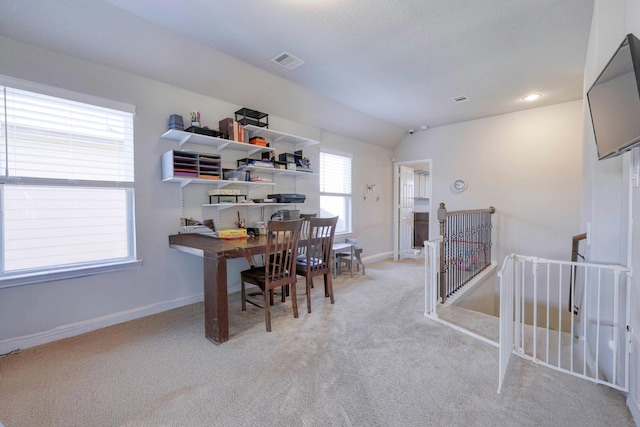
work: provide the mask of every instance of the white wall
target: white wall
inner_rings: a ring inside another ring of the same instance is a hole
[[[353,196],[352,200],[353,236],[357,238],[359,248],[363,249],[362,257],[371,260],[392,256],[392,171],[391,152],[385,149],[349,139],[335,134],[323,134],[322,148],[337,153],[358,153],[353,156],[352,163],[353,178],[352,187]],[[367,194],[366,192],[367,184],[377,184],[374,193]],[[342,240],[344,236],[337,236],[336,240]],[[366,193],[368,199],[362,198]]]
[[[180,212],[179,184],[161,182],[160,155],[178,145],[159,138],[166,129],[168,116],[173,113],[185,114],[196,109],[200,111],[203,125],[216,127],[219,119],[230,116],[241,106],[229,103],[125,72],[80,60],[0,36],[0,74],[32,81],[135,105],[135,156],[137,243],[138,257],[144,260],[141,268],[132,270],[60,281],[0,289],[0,354],[9,351],[185,304],[202,300],[202,259],[169,249],[167,236],[178,231]],[[391,178],[390,151],[279,117],[270,116],[270,128],[322,141],[321,146],[304,151],[317,163],[319,147],[333,148],[354,155],[354,233],[368,254],[383,254],[391,252]],[[206,218],[211,213],[201,211],[203,187],[191,185],[185,188],[185,215]],[[307,193],[309,201],[302,210],[318,208],[317,180],[285,184]],[[362,201],[357,196],[367,182],[376,182],[380,202]],[[240,281],[236,273],[245,261],[232,261],[229,273],[230,286]]]
[[[497,228],[497,239],[492,257],[501,263],[506,255],[514,253],[566,260],[570,258],[572,236],[584,231],[580,226],[582,123],[582,100],[434,128],[406,137],[394,153],[398,162],[414,159],[433,159],[431,177],[433,184],[432,204],[434,211],[442,201],[450,210],[496,207],[494,224]],[[462,194],[451,191],[451,184],[457,177],[468,180],[468,188]],[[430,237],[439,235],[438,222],[434,220],[430,222]]]
[[[629,193],[629,169],[632,154],[628,153],[617,158],[597,161],[593,133],[585,132],[584,144],[585,196],[585,210],[583,222],[591,224],[591,234],[587,252],[589,261],[629,265],[637,272],[640,268],[640,233],[638,225],[640,221],[640,190],[634,188]],[[640,0],[596,0],[585,69],[585,92],[589,88],[628,32],[640,36]],[[632,346],[630,366],[630,391],[627,401],[636,421],[640,421],[640,407],[638,403],[640,396],[638,376],[640,372],[640,342],[637,335],[640,330],[640,294],[637,289],[638,281],[634,278],[632,282],[631,314]],[[631,231],[628,226],[628,208],[630,202],[633,208],[633,221],[636,225]],[[587,109],[584,110],[584,128],[590,130],[591,124]],[[639,149],[634,149],[636,157],[640,156]],[[606,352],[606,341],[602,348]],[[632,248],[629,252],[629,241]]]

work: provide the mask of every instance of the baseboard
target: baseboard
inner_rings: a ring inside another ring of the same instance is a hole
[[[640,425],[640,406],[637,400],[634,399],[632,393],[628,393],[627,396],[626,402],[636,424],[636,425]]]
[[[202,293],[190,296],[180,298],[173,300],[149,305],[115,313],[65,325],[59,326],[50,330],[25,336],[7,339],[0,342],[0,355],[9,353],[16,350],[20,350],[89,332],[106,327],[176,308],[203,301],[204,297]]]
[[[390,252],[385,252],[368,256],[362,257],[363,261],[364,264],[372,263],[380,261],[391,258],[393,258],[393,253],[392,251]]]

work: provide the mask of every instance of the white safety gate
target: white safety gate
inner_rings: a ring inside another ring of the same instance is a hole
[[[629,321],[631,283],[629,269],[621,266],[559,261],[510,254],[505,260],[498,274],[500,285],[500,320],[499,393],[502,387],[512,353],[550,368],[626,392],[629,388],[629,356],[630,340]]]
[[[440,254],[440,245],[443,239],[441,235],[436,239],[423,242],[425,254],[425,311],[424,315],[431,318],[436,319],[438,318],[437,311],[437,306],[439,302],[438,294],[439,290]]]

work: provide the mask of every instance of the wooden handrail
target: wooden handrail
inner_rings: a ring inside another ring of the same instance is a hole
[[[494,214],[496,210],[495,207],[492,206],[486,209],[473,209],[469,210],[449,211],[447,210],[444,202],[441,202],[439,206],[438,213],[438,220],[442,223],[445,221],[447,216],[452,216],[457,215],[477,213],[489,213]]]
[[[577,257],[579,256],[583,259],[585,258],[584,257],[578,253],[579,246],[579,242],[586,239],[587,237],[587,233],[583,233],[578,235],[573,236],[572,241],[572,246],[571,261],[575,262],[577,261]]]
[[[587,233],[582,233],[572,237],[571,262],[577,262],[579,255],[584,261],[584,257],[578,253],[580,241],[587,239]],[[576,315],[578,314],[573,308],[573,303],[572,299],[573,295],[572,290],[574,288],[573,284],[576,267],[575,266],[570,269],[570,283],[569,290],[568,307],[568,311]]]

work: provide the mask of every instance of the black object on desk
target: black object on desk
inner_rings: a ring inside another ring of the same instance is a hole
[[[307,197],[303,194],[269,194],[267,197],[271,199],[276,199],[276,203],[304,203]]]

